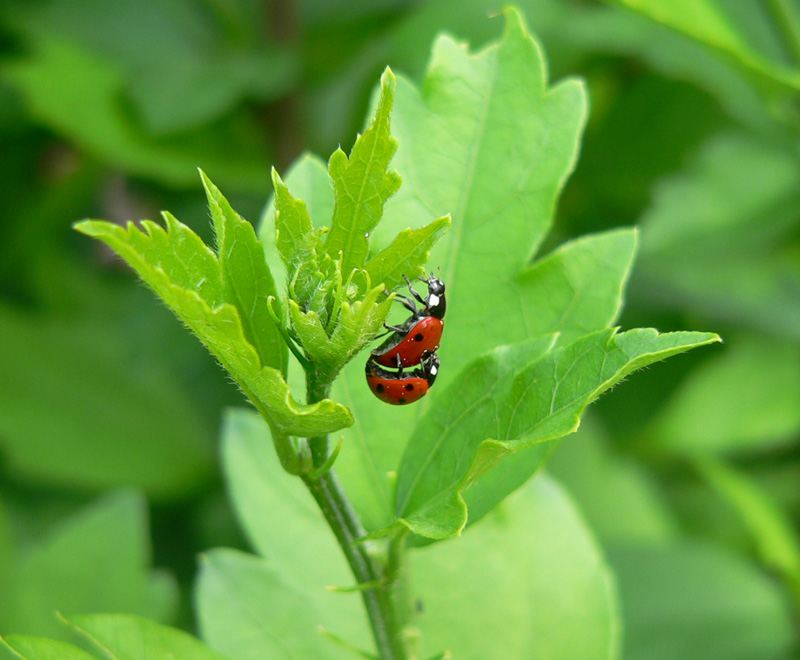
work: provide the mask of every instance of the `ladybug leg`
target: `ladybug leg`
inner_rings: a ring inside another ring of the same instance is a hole
[[[402,328],[398,326],[392,326],[385,323],[384,322],[384,327],[389,331],[391,332],[402,333],[404,332],[403,328]],[[389,333],[385,333],[383,334],[387,334]]]
[[[417,301],[423,305],[427,304],[426,303],[425,299],[421,297],[421,295],[415,290],[413,288],[409,279],[406,275],[403,275],[409,290],[412,295]]]
[[[403,296],[395,296],[400,300],[401,304],[414,314],[418,314],[418,310],[413,300],[407,297]]]
[[[399,352],[395,357],[396,366],[398,370],[398,377],[402,376],[403,372],[403,367],[401,358]]]

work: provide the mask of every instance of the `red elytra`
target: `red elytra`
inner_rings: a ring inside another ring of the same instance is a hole
[[[439,363],[438,357],[434,354],[427,357],[420,368],[407,373],[387,371],[376,364],[373,359],[367,361],[365,372],[368,385],[375,396],[384,402],[393,405],[404,405],[412,403],[424,397],[434,382],[438,373]]]
[[[374,395],[383,402],[394,405],[403,405],[415,402],[427,394],[429,387],[428,383],[424,378],[409,377],[401,379],[389,379],[367,375],[367,382]]]
[[[424,316],[418,320],[407,330],[402,333],[394,333],[382,344],[372,351],[373,359],[380,365],[391,367],[406,367],[420,364],[426,356],[435,352],[439,347],[443,330],[443,320],[432,316]]]

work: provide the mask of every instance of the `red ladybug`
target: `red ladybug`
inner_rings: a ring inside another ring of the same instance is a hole
[[[428,296],[424,299],[412,287],[408,279],[406,281],[413,298],[397,294],[403,305],[412,312],[412,316],[401,326],[386,326],[392,333],[381,345],[372,351],[373,360],[382,366],[403,368],[420,364],[426,356],[435,352],[439,346],[443,330],[443,319],[446,309],[445,284],[431,273],[430,278],[420,280],[428,284]],[[418,309],[414,301],[415,299],[423,305],[422,309]]]
[[[371,357],[367,362],[365,372],[368,385],[375,396],[386,403],[394,405],[403,405],[415,402],[425,396],[435,380],[439,370],[439,358],[434,352],[422,361],[420,368],[405,373],[401,370],[394,372],[381,368]]]

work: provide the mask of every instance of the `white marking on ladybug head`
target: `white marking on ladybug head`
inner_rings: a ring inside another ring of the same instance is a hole
[[[434,307],[438,305],[440,301],[440,297],[434,294],[429,295],[429,307]]]
[[[435,375],[434,376],[438,373],[438,368],[436,365],[432,365],[429,371],[431,375]]]

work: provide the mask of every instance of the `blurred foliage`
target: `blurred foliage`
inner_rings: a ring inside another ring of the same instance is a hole
[[[216,545],[246,548],[222,499],[215,447],[223,408],[243,400],[204,351],[109,253],[68,230],[82,216],[137,221],[167,207],[208,241],[207,212],[195,168],[201,165],[243,215],[255,223],[270,193],[269,166],[284,170],[304,149],[327,155],[362,128],[372,88],[386,64],[420,80],[435,34],[445,31],[477,48],[500,34],[501,20],[487,18],[506,3],[490,0],[263,2],[256,0],[39,0],[0,4],[0,241],[0,581],[0,632],[56,635],[49,612],[125,611],[191,627],[187,606],[197,552]],[[659,366],[597,404],[579,433],[554,451],[552,468],[598,537],[618,581],[625,621],[623,659],[688,657],[784,660],[798,655],[800,494],[800,109],[800,5],[793,0],[523,0],[519,5],[544,44],[553,81],[576,74],[587,81],[592,106],[578,164],[562,196],[550,246],[583,233],[638,224],[642,248],[631,279],[622,325],[714,329],[727,344]],[[273,574],[234,553],[209,555],[200,588],[213,593],[221,576],[268,581]],[[522,491],[508,506],[509,515],[526,498],[565,496],[547,480]],[[133,486],[146,496],[152,509],[149,531],[142,496],[103,492]],[[505,525],[503,508],[474,531]],[[149,566],[165,567],[177,577],[180,604],[172,581]],[[418,572],[434,571],[443,545]]]

